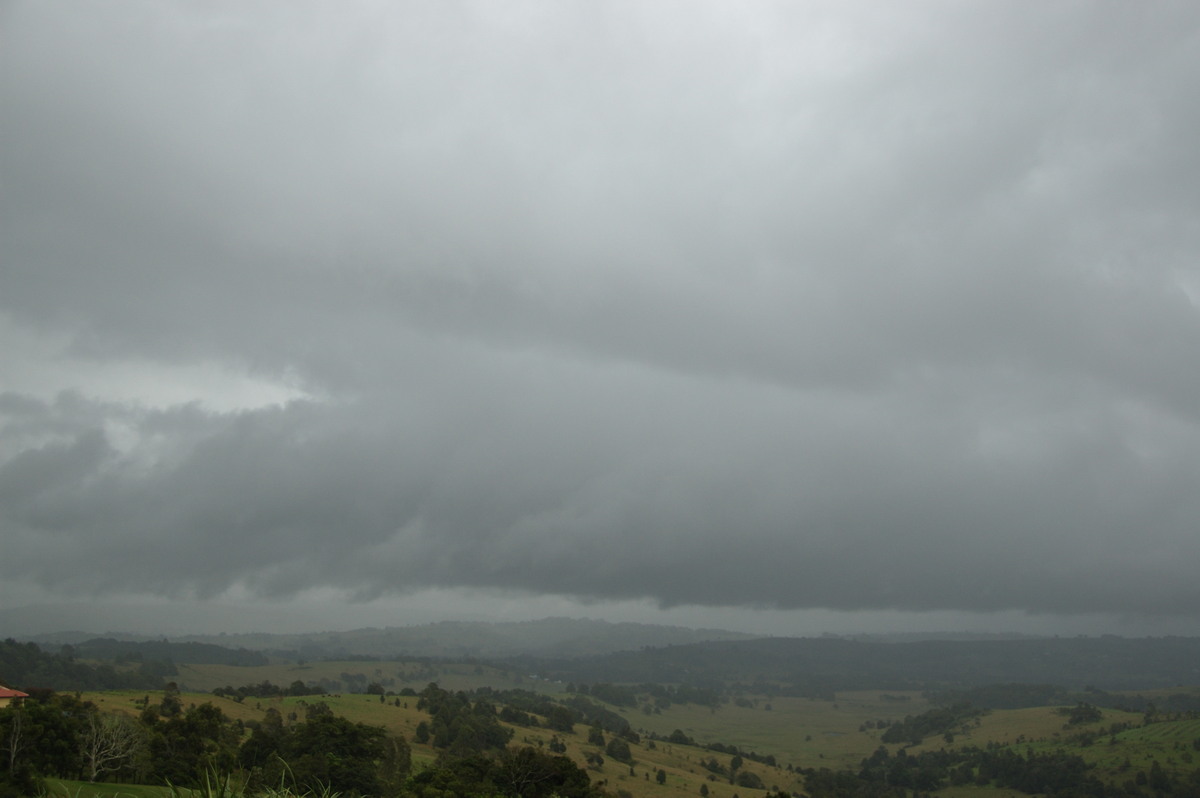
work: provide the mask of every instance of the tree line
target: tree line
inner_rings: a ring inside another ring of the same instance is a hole
[[[230,719],[212,703],[184,705],[177,687],[170,683],[156,703],[144,698],[138,717],[105,712],[75,695],[35,689],[21,703],[0,709],[0,798],[14,798],[43,793],[39,780],[48,777],[200,787],[216,775],[236,773],[249,792],[282,788],[299,794],[329,792],[397,798],[444,798],[448,796],[503,796],[507,798],[601,798],[586,774],[567,757],[530,748],[508,749],[513,731],[501,725],[494,705],[430,685],[419,694],[419,708],[429,714],[422,733],[439,754],[434,765],[414,774],[409,741],[381,727],[352,722],[335,714],[320,700],[307,705],[303,719],[268,709],[262,721],[244,723]]]
[[[46,652],[33,642],[21,643],[9,638],[0,642],[0,672],[6,685],[15,685],[52,688],[60,690],[161,689],[163,683],[160,663],[139,663],[121,671],[108,664],[93,665],[76,661],[75,650],[68,646],[58,653]]]

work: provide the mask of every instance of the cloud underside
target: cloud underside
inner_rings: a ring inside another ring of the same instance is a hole
[[[456,5],[288,14],[268,3],[228,12],[132,4],[116,11],[18,2],[0,12],[0,242],[0,328],[23,343],[0,354],[7,392],[0,394],[0,576],[72,595],[216,596],[236,585],[272,598],[330,586],[365,598],[455,586],[677,604],[804,608],[1193,614],[1200,611],[1200,426],[1200,271],[1198,10],[1189,7],[918,8],[892,19],[882,8],[693,5],[684,25],[660,6]],[[219,409],[209,399],[251,378],[277,391],[269,401]]]
[[[317,586],[336,586],[368,597],[435,586],[495,587],[597,598],[652,598],[667,604],[756,604],[781,607],[1180,612],[1197,610],[1194,435],[1116,410],[1086,412],[1076,403],[1020,418],[954,418],[914,400],[905,412],[835,396],[811,397],[776,388],[703,386],[607,371],[563,374],[557,391],[529,395],[554,367],[537,362],[508,364],[506,380],[417,385],[368,403],[308,403],[215,417],[190,408],[149,412],[91,408],[134,445],[120,451],[99,427],[86,428],[12,458],[0,470],[8,546],[23,554],[0,565],[5,578],[34,577],[49,587],[78,591],[216,595],[236,583],[275,597]],[[76,427],[64,399],[25,410],[62,429]]]

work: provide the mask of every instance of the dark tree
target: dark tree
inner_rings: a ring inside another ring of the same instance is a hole
[[[612,759],[626,763],[632,762],[632,754],[628,743],[624,739],[617,737],[613,737],[609,742],[605,750],[607,755]]]
[[[600,747],[604,747],[606,744],[605,738],[602,730],[599,724],[595,724],[589,728],[588,737],[588,743]]]
[[[549,798],[556,795],[566,798],[592,798],[599,793],[591,785],[587,773],[574,764],[568,757],[543,754],[530,746],[514,751],[505,751],[500,755],[496,770],[495,784],[503,794],[515,798]]]
[[[350,721],[331,714],[318,716],[291,729],[285,747],[285,758],[290,765],[297,787],[304,791],[319,792],[324,789],[334,792],[356,792],[366,795],[379,794],[382,786],[377,776],[375,763],[384,757],[386,734],[384,729]]]
[[[383,754],[378,767],[380,783],[385,796],[397,796],[403,794],[404,784],[411,770],[411,748],[403,736],[390,736],[383,741]]]
[[[574,715],[570,709],[564,706],[556,705],[549,709],[546,715],[545,714],[547,727],[555,731],[570,733],[574,733]]]

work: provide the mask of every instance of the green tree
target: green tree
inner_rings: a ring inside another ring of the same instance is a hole
[[[735,782],[737,786],[745,788],[758,789],[765,789],[765,786],[760,777],[756,774],[750,771],[743,770],[738,773]]]
[[[618,737],[613,737],[609,742],[605,749],[607,755],[612,759],[626,763],[632,762],[632,754],[629,745],[625,740]]]
[[[574,733],[574,716],[571,710],[565,706],[555,705],[546,713],[546,725],[551,729],[559,732]]]
[[[378,795],[382,790],[375,763],[384,757],[386,732],[383,728],[352,722],[339,716],[322,714],[290,729],[286,740],[284,758],[290,766],[296,785],[300,790],[318,792],[325,789],[335,792],[355,792],[366,795]]]
[[[731,784],[735,783],[737,772],[745,762],[740,755],[736,754],[730,759],[729,770],[729,779]]]
[[[458,757],[466,757],[473,753],[503,749],[512,737],[512,730],[501,725],[494,706],[488,701],[478,701],[473,706],[464,692],[449,693],[431,682],[419,696],[418,708],[429,712],[432,718],[425,730],[418,726],[415,739],[421,743],[427,734],[432,737],[432,744],[435,748],[444,749]]]
[[[588,743],[603,748],[606,744],[604,735],[602,730],[598,723],[593,725],[589,728],[588,737]]]
[[[388,736],[383,742],[383,751],[378,768],[378,775],[383,796],[390,798],[403,794],[405,781],[410,773],[411,769],[411,749],[408,743],[402,735]]]
[[[170,718],[177,717],[181,714],[183,710],[179,687],[174,681],[166,683],[163,693],[163,697],[160,703],[158,711],[164,717]]]
[[[219,709],[210,703],[191,706],[181,715],[163,720],[150,715],[146,731],[147,742],[144,748],[143,769],[147,777],[160,783],[168,781],[173,784],[191,787],[199,786],[208,774],[229,772],[237,762],[240,734]]]
[[[56,776],[75,777],[83,770],[80,741],[87,714],[95,708],[91,703],[49,690],[29,690],[30,697],[19,704],[0,709],[0,749],[3,753],[0,763],[0,777],[25,784],[37,776]]]
[[[531,747],[525,747],[515,751],[507,750],[500,754],[495,772],[495,783],[501,793],[512,798],[549,798],[556,795],[565,798],[592,798],[599,793],[592,787],[588,775],[567,757],[542,753]]]
[[[238,753],[238,763],[252,775],[252,782],[249,786],[255,789],[279,784],[284,771],[280,757],[283,751],[287,734],[281,714],[273,707],[267,710],[263,719],[251,732],[250,736],[242,743]]]
[[[1164,792],[1171,788],[1171,780],[1169,776],[1157,759],[1152,761],[1148,781],[1150,788],[1158,792]]]

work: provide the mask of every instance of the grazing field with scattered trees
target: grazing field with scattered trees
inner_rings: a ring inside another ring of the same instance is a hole
[[[83,659],[80,647],[51,652],[8,640],[2,654],[51,686],[6,679],[30,696],[0,711],[0,797],[37,796],[326,795],[432,798],[503,796],[510,798],[777,798],[784,795],[818,798],[909,798],[914,795],[977,796],[1057,795],[1108,798],[1182,798],[1200,793],[1200,689],[1179,687],[1126,691],[1035,683],[840,690],[824,695],[797,695],[741,677],[701,686],[680,682],[563,681],[500,662],[357,658],[310,662],[193,647],[198,663],[149,658],[172,671],[152,688],[121,683],[130,673],[143,684],[148,653],[163,654],[163,646],[139,651],[104,643],[118,660]]]

